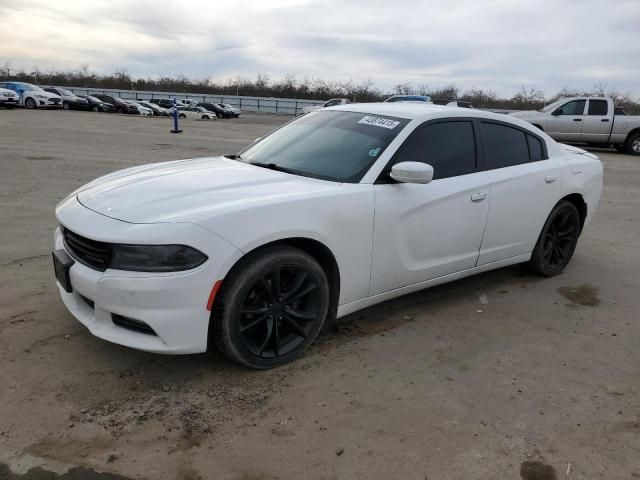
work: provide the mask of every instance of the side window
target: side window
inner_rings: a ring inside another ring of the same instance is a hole
[[[586,100],[576,100],[567,103],[557,109],[556,111],[560,115],[583,115],[585,106]]]
[[[544,153],[541,141],[537,138],[532,135],[526,135],[529,149],[529,153],[530,161],[539,161],[544,159]]]
[[[434,179],[447,178],[474,172],[476,168],[476,160],[475,139],[473,127],[471,121],[450,121],[428,125],[419,129],[406,141],[394,163],[406,161],[415,161],[430,164],[434,169]]]
[[[603,116],[607,115],[608,111],[608,102],[605,100],[589,100],[588,115]]]
[[[484,161],[486,169],[495,169],[517,165],[529,162],[529,147],[524,131],[498,124],[481,122],[481,129],[483,144]]]

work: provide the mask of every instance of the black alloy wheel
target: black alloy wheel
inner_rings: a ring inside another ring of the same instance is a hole
[[[582,226],[580,216],[576,208],[572,203],[565,201],[560,201],[552,211],[545,224],[533,252],[530,264],[534,271],[545,276],[553,276],[561,273],[569,262],[575,250]]]
[[[214,309],[214,339],[223,352],[232,359],[251,367],[260,369],[271,368],[288,362],[299,356],[315,339],[324,325],[329,303],[329,287],[325,273],[316,260],[300,250],[290,247],[271,247],[260,255],[249,260],[225,278],[219,308]]]

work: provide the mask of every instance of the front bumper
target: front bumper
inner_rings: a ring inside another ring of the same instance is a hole
[[[241,252],[224,240],[200,226],[193,224],[131,224],[100,215],[84,207],[73,197],[62,202],[56,213],[61,224],[78,234],[101,241],[117,243],[177,243],[190,245],[206,254],[210,258],[202,265],[190,271],[154,274],[107,269],[103,273],[75,261],[69,272],[73,292],[69,293],[58,283],[61,297],[69,312],[96,336],[114,343],[149,352],[175,354],[197,353],[206,351],[210,313],[206,307],[213,284],[223,278],[234,263],[240,258]],[[143,333],[138,329],[122,326],[122,318],[147,325],[152,333]],[[59,227],[54,233],[54,249],[64,249],[73,256],[64,243]]]

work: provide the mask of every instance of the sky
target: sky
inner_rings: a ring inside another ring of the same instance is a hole
[[[378,88],[389,92],[395,84],[407,82],[437,88],[452,84],[463,90],[474,87],[494,90],[498,95],[511,96],[523,86],[552,94],[565,86],[588,90],[596,83],[606,82],[608,87],[640,98],[640,0],[451,0],[447,1],[379,0],[198,0],[182,1],[160,0],[0,0],[0,63],[29,70],[78,69],[87,65],[91,71],[106,73],[124,69],[135,77],[153,77],[182,74],[190,78],[212,78],[218,81],[239,76],[253,78],[260,73],[275,79],[290,75],[336,81],[372,81]]]

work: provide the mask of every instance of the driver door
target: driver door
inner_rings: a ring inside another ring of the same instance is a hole
[[[406,161],[425,162],[434,168],[434,179],[427,184],[392,183],[387,175],[391,165],[374,187],[375,197],[375,212],[370,296],[468,269],[476,265],[489,209],[490,181],[488,174],[478,170],[474,123],[469,119],[428,122],[414,131],[400,148],[390,164]]]
[[[563,142],[580,141],[582,132],[585,106],[587,100],[573,100],[566,103],[559,107],[551,113],[550,117],[547,121],[545,127],[545,132],[552,136],[555,140]]]

